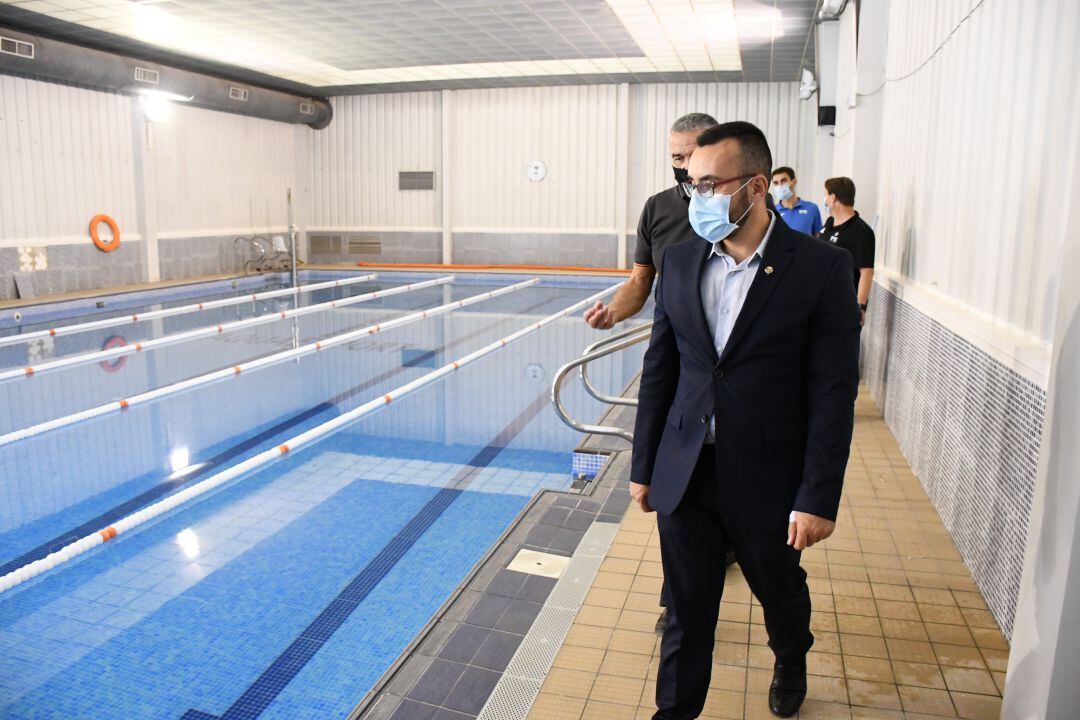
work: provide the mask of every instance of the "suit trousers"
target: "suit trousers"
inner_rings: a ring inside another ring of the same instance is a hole
[[[652,720],[686,720],[698,717],[704,706],[709,688],[715,632],[726,572],[725,555],[732,548],[752,592],[762,605],[769,643],[778,663],[802,665],[814,639],[810,627],[811,606],[805,571],[799,565],[801,553],[786,544],[787,530],[761,530],[744,527],[723,513],[713,445],[703,447],[683,499],[671,515],[657,515],[667,599],[668,621],[661,645],[661,656],[656,692],[657,711]]]

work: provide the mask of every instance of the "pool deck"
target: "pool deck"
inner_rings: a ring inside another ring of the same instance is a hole
[[[463,720],[470,717],[542,720],[611,720],[651,718],[660,638],[654,633],[661,572],[655,517],[630,507],[627,486],[629,451],[615,450],[587,496],[545,492],[534,502],[406,655],[354,715],[372,720]],[[814,606],[815,647],[809,657],[809,693],[799,717],[841,719],[999,718],[1009,647],[936,512],[864,387],[857,404],[855,437],[836,534],[802,555]],[[522,546],[575,557],[587,517],[597,527],[610,527],[613,537],[550,665],[512,711],[494,701],[514,680],[506,671],[536,632],[531,623],[548,601],[556,581],[505,569]],[[772,664],[760,609],[736,565],[729,570],[717,637],[711,690],[702,718],[754,719],[771,717],[766,699]]]

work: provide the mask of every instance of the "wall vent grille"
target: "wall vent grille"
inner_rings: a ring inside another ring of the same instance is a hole
[[[427,171],[417,172],[403,171],[399,173],[399,190],[435,190],[435,175],[434,171]]]
[[[21,57],[28,59],[35,59],[35,48],[34,44],[7,37],[0,36],[0,53],[15,55]]]
[[[160,79],[159,71],[148,68],[136,66],[134,73],[134,77],[136,81],[151,84],[158,84]]]

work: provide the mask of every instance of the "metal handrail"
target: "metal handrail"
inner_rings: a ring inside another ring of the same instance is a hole
[[[579,375],[586,391],[595,399],[605,404],[638,407],[638,398],[628,398],[605,394],[596,389],[588,375],[588,362],[579,366]],[[589,353],[606,345],[617,341],[625,337],[642,335],[650,337],[653,323],[649,322],[631,327],[607,337],[586,347],[584,353]]]
[[[617,333],[589,346],[590,350],[560,368],[556,374],[552,384],[551,399],[557,415],[568,426],[583,433],[618,437],[632,443],[633,439],[632,433],[614,426],[588,425],[579,422],[570,416],[562,401],[561,389],[567,375],[575,368],[583,367],[594,360],[616,353],[646,340],[651,334],[651,323]],[[601,394],[590,391],[594,398]]]

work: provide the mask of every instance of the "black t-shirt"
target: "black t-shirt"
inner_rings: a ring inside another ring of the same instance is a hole
[[[661,271],[664,251],[675,244],[690,239],[699,239],[689,222],[688,215],[689,199],[680,186],[676,185],[649,198],[646,202],[639,221],[634,259],[635,264],[650,265]]]
[[[821,232],[820,237],[845,249],[852,255],[854,268],[854,284],[857,294],[861,269],[873,269],[875,262],[875,236],[873,230],[856,212],[854,216],[842,224],[834,226],[834,221],[831,216],[827,219]]]

